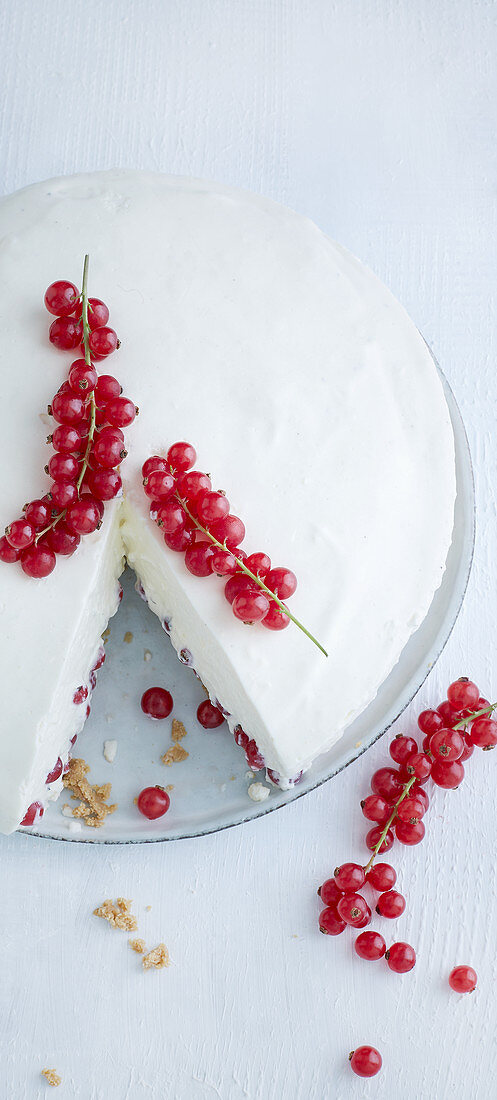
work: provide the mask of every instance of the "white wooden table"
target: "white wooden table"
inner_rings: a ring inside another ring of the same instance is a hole
[[[391,931],[416,945],[419,963],[411,974],[398,978],[382,964],[364,964],[352,954],[352,937],[334,940],[318,935],[316,887],[341,859],[362,856],[365,827],[359,808],[371,771],[387,758],[386,740],[327,786],[263,821],[207,838],[164,846],[100,848],[45,842],[19,835],[1,839],[0,1097],[5,1100],[37,1100],[50,1092],[38,1073],[43,1066],[55,1066],[64,1079],[58,1095],[87,1100],[340,1100],[367,1097],[476,1100],[496,1095],[495,997],[497,916],[496,817],[497,754],[475,754],[459,792],[434,796],[425,843],[394,856],[409,909]],[[467,599],[449,645],[412,711],[438,700],[450,679],[468,672],[488,696],[496,699],[496,363],[496,5],[486,0],[264,0],[90,0],[86,2],[18,0],[0,10],[0,68],[6,93],[0,122],[1,186],[4,192],[54,174],[119,165],[212,177],[266,193],[308,214],[372,266],[402,300],[435,351],[457,394],[468,429],[475,464],[479,521],[475,563]],[[123,935],[90,916],[101,899],[120,894],[133,898],[143,934],[151,943],[164,938],[174,961],[169,971],[143,974]],[[384,1072],[369,1083],[354,1077],[346,1063],[349,1049],[370,1041],[383,1052]],[[474,996],[461,998],[447,990],[447,973],[458,962],[471,962],[480,976]]]

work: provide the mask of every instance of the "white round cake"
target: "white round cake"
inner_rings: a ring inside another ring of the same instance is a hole
[[[23,504],[48,492],[46,435],[51,429],[46,407],[78,353],[56,351],[48,341],[44,289],[58,277],[80,285],[83,254],[90,253],[90,294],[106,301],[122,347],[97,369],[116,375],[141,412],[126,432],[127,457],[121,468],[123,495],[105,505],[104,523],[42,581],[27,577],[19,565],[0,564],[2,708],[0,722],[0,830],[15,830],[31,803],[57,791],[44,783],[58,756],[67,761],[71,740],[85,722],[85,707],[73,701],[77,686],[88,684],[107,622],[118,606],[118,580],[125,558],[135,571],[151,608],[167,625],[173,646],[187,652],[211,699],[223,704],[232,731],[239,725],[256,743],[267,767],[289,782],[332,744],[374,697],[424,616],[441,581],[452,534],[455,489],[454,438],[441,384],[428,348],[401,306],[372,274],[308,220],[272,202],[225,186],[155,174],[113,171],[58,179],[30,187],[0,201],[0,349],[3,384],[1,528],[20,515]],[[268,552],[274,564],[289,566],[299,580],[290,608],[327,650],[326,658],[293,623],[278,633],[236,621],[219,577],[194,577],[151,519],[140,468],[149,455],[164,454],[175,440],[190,440],[216,488],[222,488],[247,528],[244,550]]]

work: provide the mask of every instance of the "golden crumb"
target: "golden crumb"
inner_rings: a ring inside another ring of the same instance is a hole
[[[175,718],[174,718],[172,722],[172,731],[171,736],[173,742],[178,742],[184,738],[187,734],[186,729],[182,722]]]
[[[138,797],[136,797],[133,800],[133,802],[136,806],[138,803]]]
[[[132,642],[133,638],[133,633],[130,631],[126,631],[123,638],[124,642],[124,643],[128,644]]]
[[[48,1084],[53,1087],[56,1087],[60,1085],[62,1080],[61,1078],[54,1069],[50,1069],[44,1068],[41,1072],[44,1077],[45,1077]]]
[[[236,776],[235,775],[231,775],[229,778],[230,781],[232,781],[236,780]]]
[[[130,912],[131,900],[120,897],[118,897],[114,903],[111,899],[106,899],[102,904],[93,911],[94,915],[98,916],[108,921],[111,927],[126,931],[135,931],[138,926],[136,917]]]
[[[147,912],[151,911],[152,907],[151,905],[147,905],[145,908],[145,909]]]
[[[178,744],[173,744],[161,758],[162,763],[169,767],[174,763],[185,760],[190,754]]]
[[[165,788],[166,792],[171,792],[173,789],[174,791],[174,784],[168,784]]]
[[[110,635],[111,631],[111,627],[109,625],[104,631],[101,636],[104,643],[107,641]]]
[[[145,950],[145,940],[138,938],[128,940],[130,946],[133,951],[139,954],[144,954]]]
[[[149,661],[151,660],[152,656],[152,654],[150,650],[146,649],[144,651],[144,661],[148,662]]]
[[[146,969],[152,968],[161,969],[170,965],[169,953],[164,943],[160,943],[157,947],[148,952],[143,958],[143,968]]]
[[[90,769],[83,759],[74,758],[69,761],[69,768],[63,779],[64,787],[72,792],[72,799],[78,801],[79,805],[72,810],[72,817],[81,818],[88,827],[98,828],[102,826],[107,815],[114,812],[117,807],[116,803],[109,806],[106,801],[110,795],[111,783],[100,785],[96,784],[92,786],[88,781],[86,777]]]

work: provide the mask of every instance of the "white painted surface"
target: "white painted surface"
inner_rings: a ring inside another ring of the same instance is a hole
[[[96,850],[15,836],[1,841],[0,1095],[9,1100],[37,1100],[48,1093],[38,1071],[53,1064],[64,1078],[60,1093],[81,1100],[344,1100],[370,1097],[475,1100],[495,1096],[496,867],[495,754],[479,754],[468,766],[468,780],[458,792],[434,797],[425,843],[394,856],[409,908],[391,932],[414,943],[420,955],[414,973],[402,977],[352,956],[350,939],[328,940],[317,933],[315,886],[343,857],[361,857],[365,828],[358,806],[373,768],[386,759],[386,741],[325,787],[265,820],[216,836],[169,845]],[[465,606],[445,654],[421,694],[418,708],[437,699],[450,677],[469,671],[495,699],[496,522],[495,203],[496,6],[484,0],[351,3],[296,0],[258,2],[144,0],[142,4],[19,0],[1,9],[0,59],[5,95],[0,127],[2,187],[5,191],[56,173],[121,165],[214,177],[262,191],[310,215],[375,269],[404,303],[433,347],[455,390],[468,426],[476,468],[479,524],[475,565]],[[123,933],[113,932],[90,914],[104,896],[132,896],[143,936],[152,944],[164,938],[174,962],[169,970],[144,974]],[[371,1083],[353,1078],[345,1059],[352,1046],[369,1041],[380,1046],[385,1070]],[[475,966],[481,981],[473,997],[459,998],[446,989],[450,966],[467,960]]]

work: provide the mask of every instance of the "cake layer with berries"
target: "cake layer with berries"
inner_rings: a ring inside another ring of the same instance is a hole
[[[195,668],[214,702],[222,705],[235,736],[241,729],[274,774],[289,782],[338,739],[345,727],[369,704],[427,611],[443,574],[452,535],[455,481],[453,434],[440,380],[426,345],[400,305],[368,270],[306,219],[270,201],[223,186],[153,174],[114,171],[64,178],[31,187],[0,201],[0,352],[4,366],[4,416],[0,444],[3,477],[0,511],[2,528],[20,513],[22,504],[47,492],[45,437],[55,426],[44,411],[78,353],[56,352],[49,342],[42,293],[54,279],[67,277],[79,285],[82,256],[91,254],[91,293],[109,303],[121,346],[106,364],[141,410],[126,435],[128,455],[121,468],[123,496],[106,503],[103,527],[86,536],[71,557],[59,557],[51,575],[39,581],[0,563],[2,710],[0,733],[0,830],[14,830],[34,799],[45,799],[45,778],[84,721],[85,707],[72,701],[78,686],[90,684],[103,628],[117,606],[117,583],[124,555],[135,571],[151,609],[160,617],[180,657]],[[193,574],[150,516],[150,502],[143,489],[142,464],[152,455],[164,455],[176,440],[190,441],[197,451],[197,468],[210,474],[212,488],[224,490],[247,529],[243,550],[268,554],[274,566],[287,566],[299,580],[288,607],[328,652],[327,658],[292,621],[284,631],[239,622],[224,594],[224,579]]]

